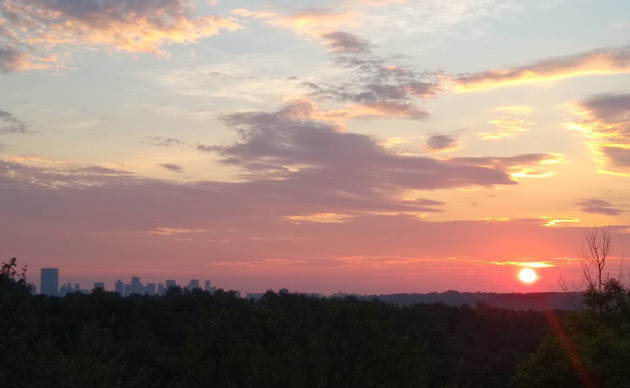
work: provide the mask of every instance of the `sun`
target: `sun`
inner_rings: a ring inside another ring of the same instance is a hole
[[[524,268],[519,272],[518,277],[521,282],[526,283],[531,283],[537,280],[537,275],[533,269],[529,268]]]

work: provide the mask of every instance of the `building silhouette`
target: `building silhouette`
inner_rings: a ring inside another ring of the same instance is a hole
[[[216,291],[216,287],[212,286],[210,280],[205,280],[204,286],[204,290],[208,292],[213,293]]]
[[[115,292],[119,293],[122,296],[124,296],[124,284],[120,279],[115,282]]]
[[[40,273],[41,277],[41,293],[46,295],[57,296],[59,291],[59,287],[58,278],[59,273],[58,268],[42,268]]]
[[[185,288],[188,290],[192,290],[195,289],[200,288],[199,281],[198,279],[191,279],[189,283]]]
[[[152,296],[156,295],[156,283],[147,283],[146,287],[145,288],[145,293]]]
[[[177,285],[175,280],[171,279],[165,281],[165,286],[166,290],[167,290],[172,287],[176,287]]]

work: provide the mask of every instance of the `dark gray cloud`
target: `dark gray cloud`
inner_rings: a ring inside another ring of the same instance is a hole
[[[4,111],[0,110],[0,134],[7,133],[24,133],[28,132],[27,125],[23,122],[15,117],[11,113]]]
[[[458,140],[456,136],[447,135],[441,134],[432,134],[426,141],[424,147],[427,151],[432,152],[440,152],[448,150],[456,149],[458,146]]]
[[[605,215],[609,215],[613,216],[618,215],[624,212],[623,210],[616,208],[613,205],[606,201],[598,199],[584,199],[576,203],[582,208],[581,210],[587,213],[601,214]]]
[[[323,34],[321,37],[325,40],[324,44],[332,48],[332,52],[349,53],[370,52],[370,45],[369,41],[351,33],[340,31],[336,31]]]
[[[251,182],[267,182],[269,186],[283,187],[291,192],[317,192],[321,194],[385,200],[393,198],[408,189],[426,190],[474,186],[510,185],[516,183],[510,175],[513,169],[525,166],[534,166],[553,157],[546,154],[519,155],[514,157],[460,158],[437,160],[425,157],[397,155],[377,144],[375,140],[366,135],[342,132],[329,123],[309,119],[307,114],[293,104],[275,113],[256,112],[235,114],[225,117],[226,121],[237,129],[241,140],[233,145],[220,147],[216,146],[210,147],[208,151],[218,153],[223,159],[223,163],[243,168],[243,178]]]
[[[328,99],[346,103],[353,103],[376,107],[384,111],[393,113],[397,116],[401,116],[401,111],[407,118],[420,119],[428,117],[429,113],[417,106],[417,99],[425,99],[436,95],[442,90],[439,79],[439,71],[419,72],[401,65],[370,54],[343,56],[337,58],[335,64],[353,70],[356,75],[337,85],[323,83],[319,84],[309,82],[301,84],[311,90],[309,96],[316,99]]]
[[[614,165],[621,168],[626,169],[630,168],[630,149],[622,147],[616,146],[602,146],[601,149],[602,154],[615,164]]]
[[[184,170],[183,169],[181,165],[166,163],[168,164],[159,164],[159,166],[164,168],[170,171],[178,173],[183,173]]]
[[[620,214],[624,212],[623,210],[615,208],[612,204],[606,201],[599,199],[591,198],[589,199],[584,199],[578,202],[578,206],[582,207],[582,211],[587,213],[602,214],[610,216],[615,216]]]

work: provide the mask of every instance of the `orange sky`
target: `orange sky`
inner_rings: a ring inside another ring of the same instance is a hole
[[[559,280],[581,287],[579,256],[585,231],[600,226],[610,226],[613,249],[608,270],[616,277],[622,259],[630,254],[630,6],[626,0],[608,0],[605,7],[587,1],[570,4],[534,0],[373,1],[363,0],[319,1],[84,0],[81,4],[35,0],[8,0],[0,3],[0,116],[0,247],[4,262],[13,256],[28,267],[29,279],[38,285],[40,267],[59,267],[61,279],[90,288],[93,281],[104,281],[110,290],[115,280],[137,275],[145,282],[161,282],[170,277],[185,285],[192,278],[211,279],[215,286],[253,293],[286,287],[294,291],[363,293],[426,292],[450,290],[506,292],[559,291]],[[528,286],[517,280],[519,269],[534,266],[539,279]]]

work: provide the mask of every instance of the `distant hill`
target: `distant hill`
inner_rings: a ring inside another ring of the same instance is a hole
[[[440,302],[448,305],[459,306],[466,304],[473,306],[478,303],[482,303],[491,307],[495,307],[516,310],[551,310],[555,309],[564,310],[576,310],[578,307],[577,302],[581,301],[581,294],[577,292],[569,293],[557,293],[553,292],[535,293],[468,293],[449,290],[443,293],[411,294],[369,295],[352,295],[360,299],[370,300],[377,299],[384,302],[400,305],[409,305],[415,303],[433,303]],[[336,294],[331,297],[338,297],[349,296],[345,294]]]

